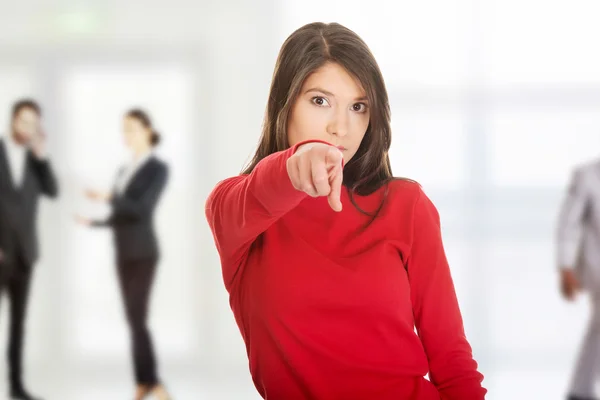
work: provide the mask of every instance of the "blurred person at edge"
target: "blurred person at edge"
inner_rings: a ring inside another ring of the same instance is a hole
[[[311,23],[298,29],[284,42],[275,67],[261,140],[249,166],[239,175],[219,182],[207,199],[205,211],[221,260],[224,283],[230,297],[230,304],[247,348],[253,381],[262,398],[280,400],[482,400],[486,393],[463,328],[463,323],[443,245],[438,211],[416,182],[393,177],[388,157],[391,138],[389,102],[381,71],[366,44],[354,32],[338,24]]]
[[[562,295],[569,301],[573,301],[580,290],[586,290],[590,293],[592,315],[587,328],[569,387],[568,400],[587,400],[598,399],[594,389],[600,373],[600,160],[594,160],[577,166],[574,170],[559,214],[557,230],[557,255],[560,274],[560,287]]]
[[[107,220],[93,220],[80,216],[76,217],[78,222],[88,226],[101,227],[109,227],[113,230],[116,248],[118,277],[127,320],[130,330],[136,389],[135,400],[141,400],[151,395],[160,400],[171,399],[158,377],[155,354],[151,337],[147,324],[149,299],[159,257],[159,248],[153,225],[154,212],[168,179],[168,166],[157,158],[152,149],[160,143],[160,135],[154,130],[150,117],[144,110],[132,109],[123,117],[123,128],[125,143],[131,151],[131,161],[119,170],[113,190],[109,192],[86,190],[86,196],[92,200],[111,203],[112,211]]]

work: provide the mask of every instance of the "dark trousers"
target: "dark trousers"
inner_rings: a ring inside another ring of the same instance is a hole
[[[119,262],[118,267],[118,272],[120,287],[124,304],[125,312],[130,331],[136,383],[146,385],[154,385],[158,383],[156,368],[156,362],[150,333],[147,326],[148,307],[151,289],[155,274],[157,261],[152,259],[142,261],[135,261]]]
[[[22,365],[25,328],[25,321],[29,295],[29,291],[32,272],[31,265],[27,264],[19,256],[15,261],[9,265],[4,264],[0,265],[0,294],[7,293],[10,303],[10,317],[9,340],[7,356],[9,367],[9,380],[12,389],[18,390],[23,388],[22,373],[23,366]]]

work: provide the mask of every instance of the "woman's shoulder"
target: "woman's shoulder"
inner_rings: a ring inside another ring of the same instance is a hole
[[[155,169],[167,171],[169,168],[169,166],[167,162],[155,155],[151,156],[149,161],[153,164]]]
[[[395,178],[388,183],[389,188],[385,206],[386,210],[383,215],[392,220],[400,227],[408,229],[414,229],[415,220],[421,225],[434,226],[432,223],[439,224],[439,214],[437,208],[425,191],[420,183],[414,180],[405,178]],[[405,221],[398,225],[397,221]]]
[[[408,213],[411,214],[420,210],[431,210],[436,209],[436,207],[420,183],[414,180],[407,178],[395,178],[388,183],[388,192],[386,200],[388,202],[391,209],[397,212],[403,210]]]
[[[395,178],[390,183],[389,198],[393,208],[407,210],[414,215],[429,215],[439,218],[439,213],[437,207],[432,199],[420,183],[411,179],[405,178]]]
[[[423,191],[421,184],[413,179],[402,177],[394,177],[388,184],[390,201],[396,202],[412,204],[422,195]]]

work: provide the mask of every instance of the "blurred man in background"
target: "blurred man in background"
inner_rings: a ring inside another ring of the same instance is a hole
[[[560,280],[562,295],[569,301],[574,300],[578,291],[585,289],[590,292],[592,314],[580,353],[570,388],[568,400],[588,400],[597,399],[594,388],[600,369],[600,160],[575,168],[559,217],[557,241],[558,259],[560,270]]]
[[[10,324],[8,353],[10,393],[12,399],[35,400],[26,390],[23,383],[22,372],[24,325],[34,264],[38,258],[38,242],[36,228],[36,220],[38,199],[42,194],[55,198],[58,193],[57,183],[46,154],[46,139],[40,125],[41,109],[35,101],[26,99],[16,102],[13,107],[10,131],[0,142],[0,290],[7,293],[10,300]]]

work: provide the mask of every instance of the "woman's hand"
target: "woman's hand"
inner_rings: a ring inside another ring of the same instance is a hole
[[[85,226],[89,226],[92,224],[92,220],[90,218],[84,217],[80,215],[75,215],[75,218],[76,222],[80,224]]]
[[[343,156],[342,152],[335,147],[322,143],[315,142],[302,145],[295,152],[287,161],[287,172],[293,185],[297,190],[302,191],[313,197],[327,196],[330,207],[334,210],[338,212],[342,210],[342,204],[340,199],[343,176],[342,166]]]
[[[113,195],[109,192],[105,192],[89,189],[88,188],[85,192],[86,197],[87,197],[92,200],[96,201],[100,201],[107,202],[111,200]]]

